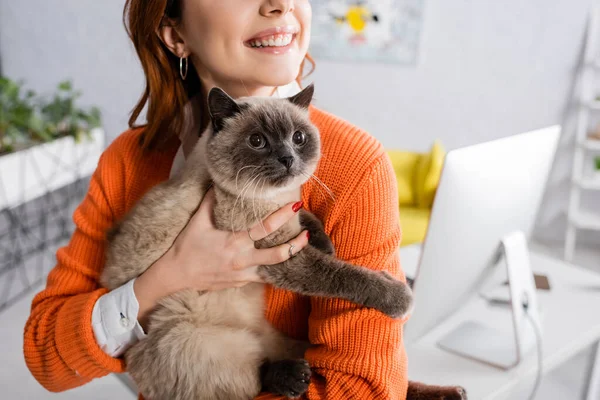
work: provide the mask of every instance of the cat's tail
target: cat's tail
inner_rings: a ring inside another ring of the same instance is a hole
[[[409,381],[408,385],[407,400],[467,400],[467,394],[465,389],[460,386],[441,386],[429,385],[419,382],[413,381]]]

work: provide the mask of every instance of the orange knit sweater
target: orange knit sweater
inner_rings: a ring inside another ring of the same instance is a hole
[[[68,245],[58,250],[56,265],[48,276],[46,287],[33,300],[30,315],[24,330],[24,356],[29,369],[38,382],[50,391],[65,391],[111,373],[126,372],[124,360],[110,357],[99,348],[92,330],[91,317],[94,304],[107,290],[99,286],[99,275],[104,263],[105,232],[130,209],[151,187],[167,179],[179,142],[175,140],[162,150],[143,153],[139,145],[140,130],[130,130],[121,135],[105,150],[91,179],[88,193],[74,213],[75,231]],[[313,376],[305,399],[405,399],[407,387],[407,360],[402,341],[402,326],[405,320],[393,320],[374,310],[359,307],[345,300],[302,297],[290,292],[268,287],[266,317],[279,330],[294,338],[309,339],[315,346],[305,354],[313,370]],[[311,179],[302,189],[303,206],[322,220],[340,258],[371,269],[386,269],[404,281],[397,252],[401,236],[396,182],[393,169],[381,144],[370,135],[335,117],[311,107],[311,118],[321,132],[323,158],[315,174],[334,192],[335,201]],[[259,399],[275,399],[274,395],[260,394]]]

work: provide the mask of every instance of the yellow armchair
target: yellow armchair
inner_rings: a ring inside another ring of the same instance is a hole
[[[445,155],[445,151],[439,140],[435,140],[428,153],[420,153],[391,149],[387,151],[395,171],[398,189],[400,220],[403,234],[400,246],[423,242],[426,232],[436,191],[439,183]]]

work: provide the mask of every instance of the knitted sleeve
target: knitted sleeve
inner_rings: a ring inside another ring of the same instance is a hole
[[[337,299],[313,298],[311,302],[311,313],[309,319],[309,340],[317,346],[307,351],[306,356],[314,372],[307,398],[312,400],[323,399],[406,399],[407,381],[407,359],[402,340],[402,326],[405,320],[394,320],[375,310],[363,308],[344,300]],[[334,212],[336,219],[330,235],[338,257],[354,264],[375,270],[387,270],[399,279],[406,280],[400,266],[398,250],[401,234],[396,183],[394,172],[386,153],[380,153],[359,183],[356,190],[348,200],[336,205],[339,209]]]
[[[67,245],[59,249],[56,255],[57,263],[48,276],[45,289],[35,296],[31,308],[31,312],[24,329],[24,357],[29,370],[38,382],[49,391],[58,392],[82,385],[96,378],[104,376],[112,372],[120,373],[124,371],[124,364],[122,360],[110,357],[98,346],[93,333],[91,319],[94,304],[107,290],[99,287],[99,275],[104,262],[105,232],[112,225],[115,218],[110,198],[119,197],[110,193],[123,193],[125,182],[120,172],[122,164],[118,151],[109,147],[101,156],[98,167],[92,176],[86,196],[73,215],[75,231]]]

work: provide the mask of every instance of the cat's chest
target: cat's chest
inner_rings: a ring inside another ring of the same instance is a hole
[[[200,323],[233,326],[251,330],[260,334],[269,331],[267,325],[274,327],[279,331],[292,338],[304,340],[308,339],[308,319],[310,312],[310,305],[308,297],[273,287],[269,285],[257,283],[251,283],[246,286],[207,293],[198,297],[198,305],[196,317]]]
[[[265,285],[258,283],[251,283],[239,288],[233,288],[207,293],[198,298],[200,312],[198,317],[210,322],[220,321],[221,324],[232,326],[240,326],[256,330],[260,330],[260,328],[266,321],[264,317],[265,303]]]

